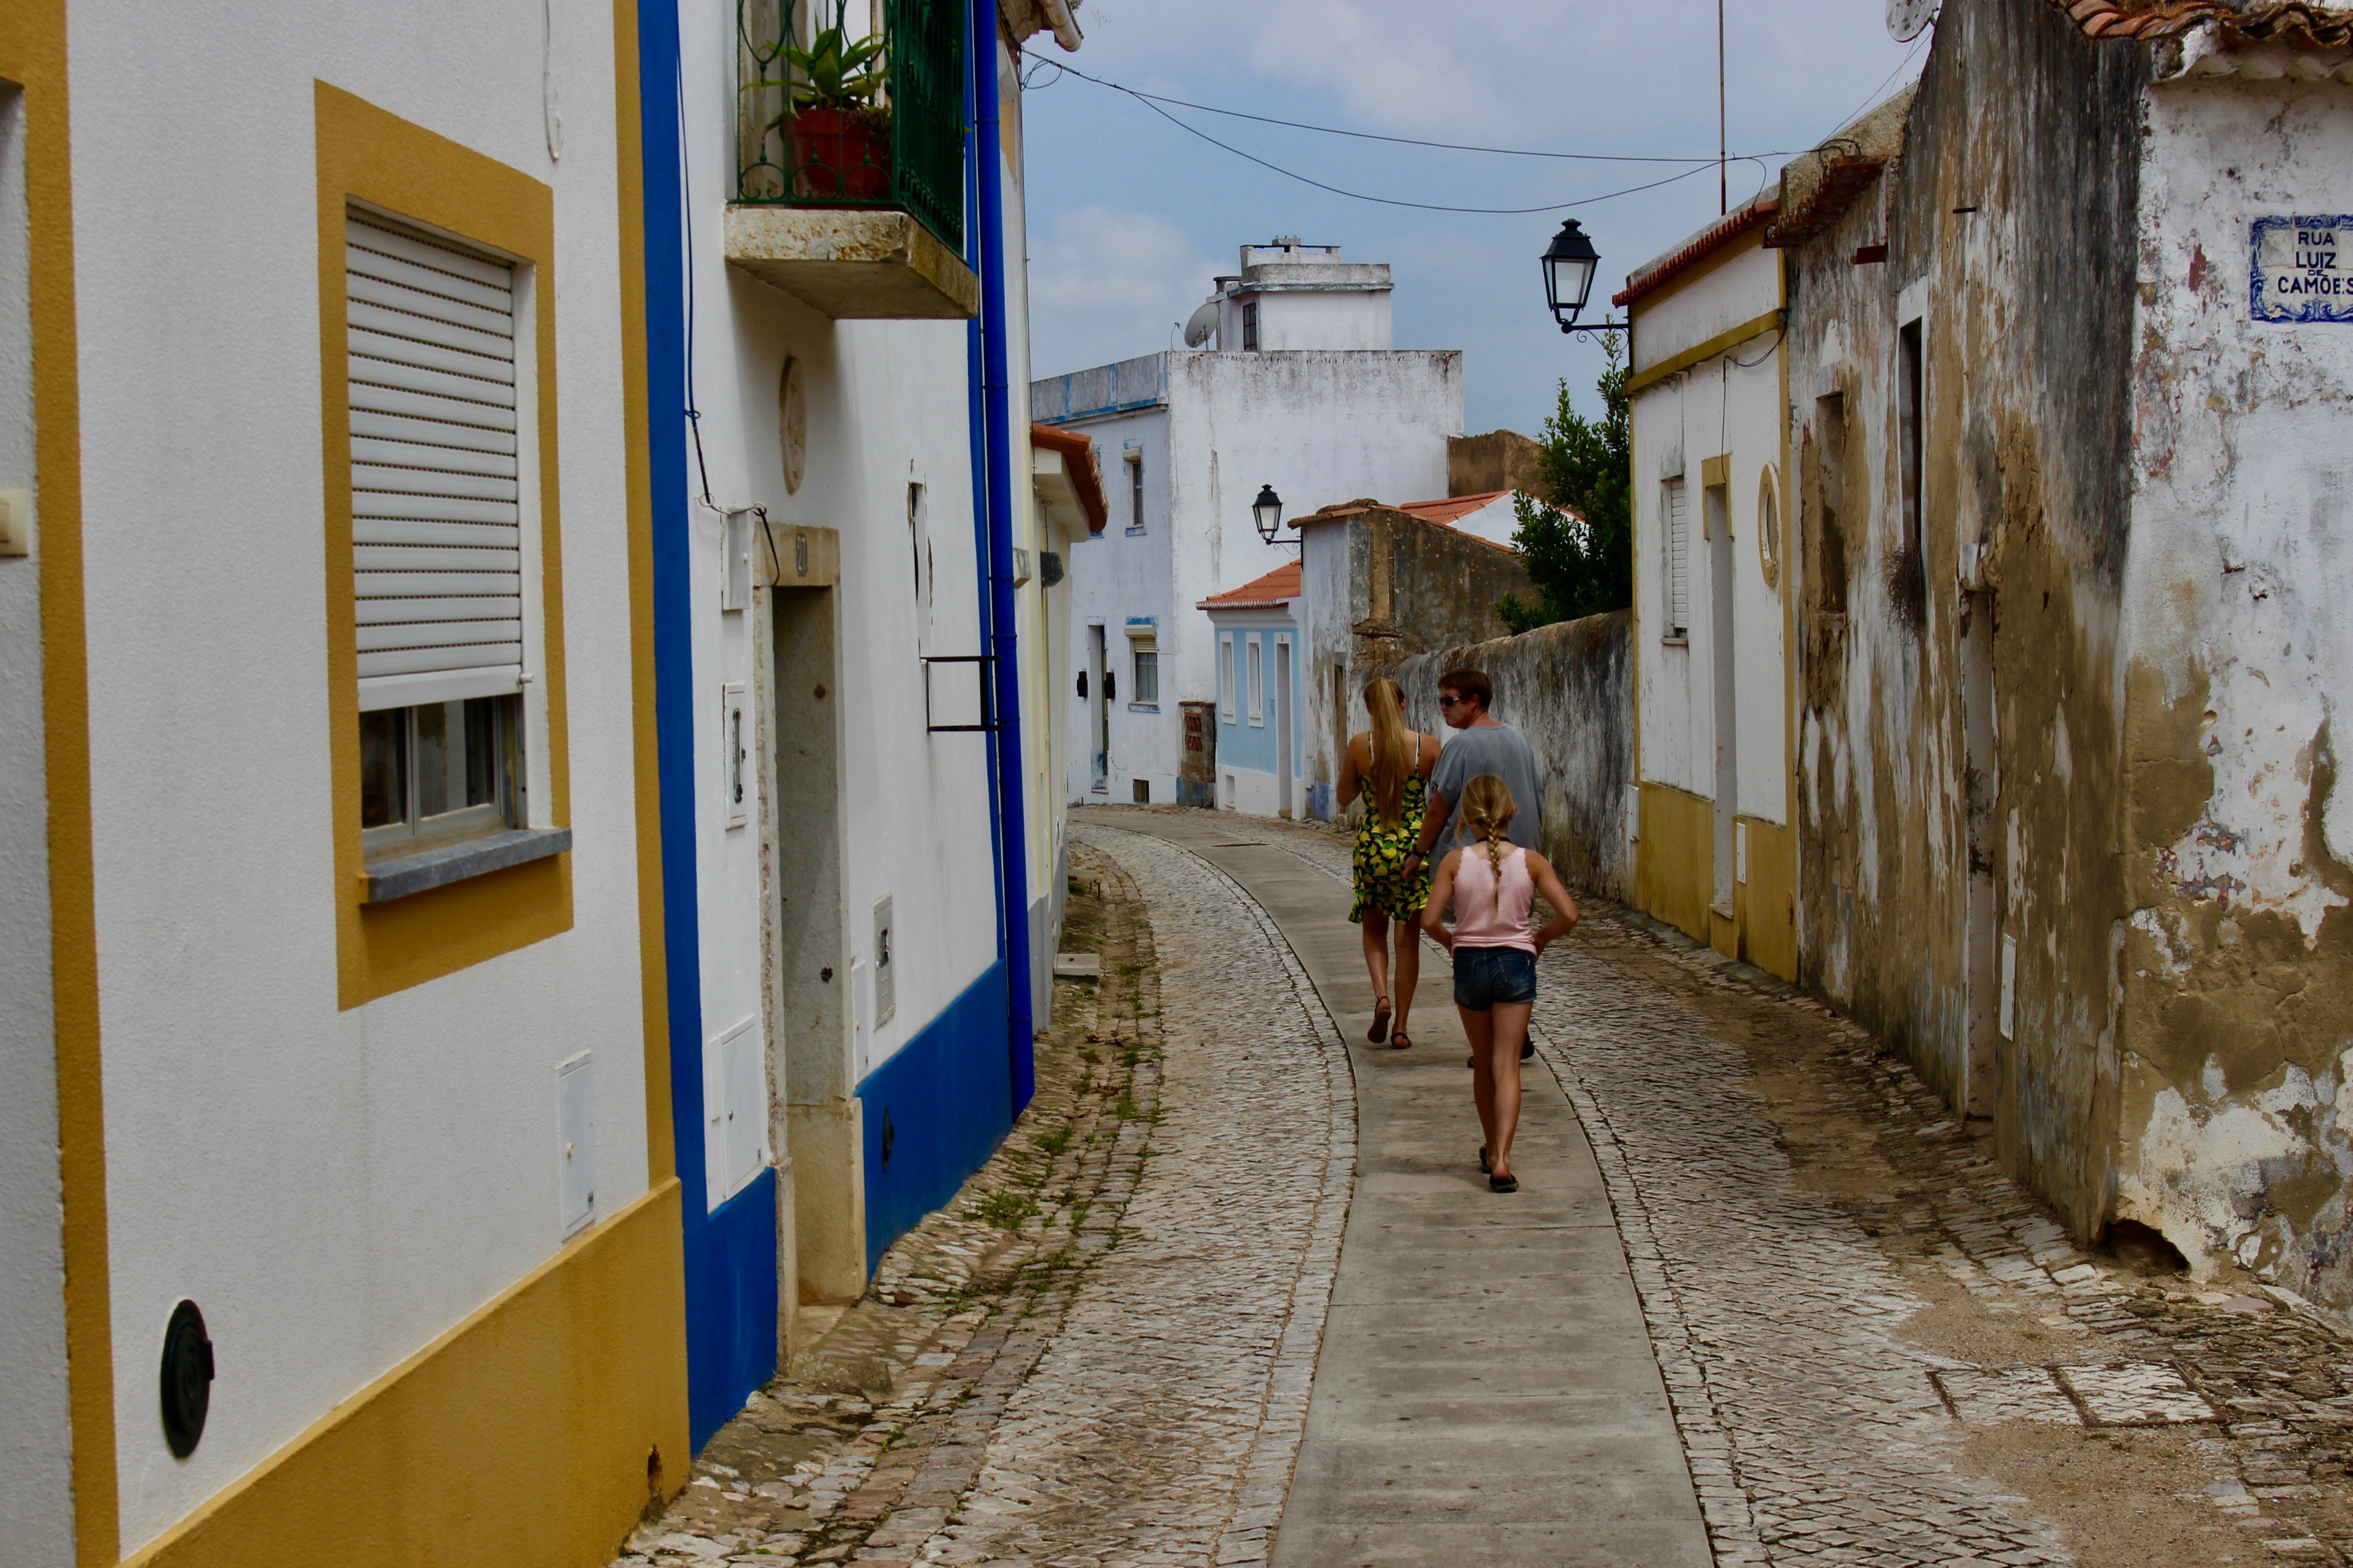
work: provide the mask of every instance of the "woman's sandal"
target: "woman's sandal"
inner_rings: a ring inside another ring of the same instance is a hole
[[[1478,1160],[1482,1173],[1492,1173],[1492,1164],[1487,1146],[1482,1145],[1478,1152]]]
[[[1391,1047],[1395,1049],[1404,1049],[1411,1047],[1412,1042],[1410,1035],[1403,1029],[1399,1029],[1392,1037],[1390,1042]]]
[[[1377,1005],[1368,1034],[1368,1042],[1378,1045],[1388,1037],[1389,1022],[1392,1015],[1389,998],[1385,994],[1377,998]]]
[[[1519,1190],[1519,1184],[1516,1176],[1508,1174],[1500,1176],[1490,1173],[1488,1184],[1492,1192],[1502,1194],[1514,1193]]]

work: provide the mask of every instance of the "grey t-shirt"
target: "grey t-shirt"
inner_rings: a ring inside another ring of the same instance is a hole
[[[1430,784],[1430,793],[1444,798],[1451,813],[1427,862],[1434,868],[1449,850],[1462,847],[1461,802],[1469,781],[1490,773],[1503,778],[1518,808],[1508,831],[1514,844],[1541,852],[1541,799],[1536,768],[1531,747],[1522,732],[1507,722],[1452,731],[1446,739]]]

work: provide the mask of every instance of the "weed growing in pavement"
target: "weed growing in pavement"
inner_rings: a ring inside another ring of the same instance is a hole
[[[1060,1156],[1068,1147],[1072,1135],[1072,1129],[1067,1123],[1052,1131],[1034,1136],[1033,1142],[1037,1147],[1050,1155]]]
[[[1038,1203],[1031,1194],[999,1190],[988,1195],[974,1211],[975,1217],[1003,1229],[1018,1230],[1024,1221],[1038,1212]]]
[[[1069,1228],[1074,1233],[1082,1228],[1091,1206],[1087,1200],[1080,1199],[1071,1205]]]

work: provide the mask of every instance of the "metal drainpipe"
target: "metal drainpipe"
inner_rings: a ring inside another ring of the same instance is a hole
[[[989,640],[998,725],[995,750],[1003,948],[1008,988],[1008,1040],[1013,1113],[1018,1117],[1033,1095],[1031,968],[1019,676],[1016,645],[1017,610],[1012,565],[1011,441],[1006,331],[1003,188],[997,76],[996,0],[968,0],[976,176],[985,448],[975,458],[987,464],[987,509],[990,594]]]

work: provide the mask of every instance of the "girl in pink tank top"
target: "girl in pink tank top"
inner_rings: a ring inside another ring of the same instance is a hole
[[[1512,845],[1505,835],[1518,806],[1501,777],[1485,773],[1468,782],[1459,810],[1474,844],[1449,854],[1440,864],[1422,919],[1425,929],[1453,953],[1455,1004],[1472,1048],[1474,1098],[1485,1140],[1479,1153],[1492,1190],[1503,1194],[1519,1190],[1510,1156],[1521,1104],[1520,1059],[1536,993],[1536,959],[1547,945],[1575,927],[1578,912],[1553,868],[1541,854]],[[1556,914],[1541,930],[1531,925],[1535,898],[1540,891]],[[1450,902],[1456,917],[1451,931],[1441,921]]]

